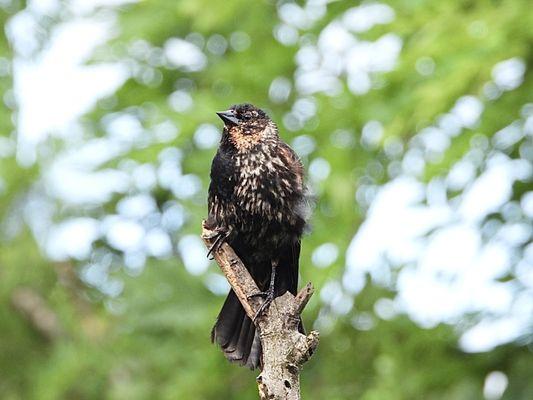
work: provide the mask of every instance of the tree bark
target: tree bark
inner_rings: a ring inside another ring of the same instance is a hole
[[[302,366],[311,356],[318,346],[319,338],[319,333],[313,330],[306,336],[298,331],[300,315],[314,292],[313,285],[309,283],[295,296],[288,292],[274,300],[265,312],[256,318],[255,324],[259,331],[263,352],[263,368],[257,379],[260,400],[280,400],[284,399],[293,400],[300,399],[300,381],[299,376]],[[253,319],[262,303],[262,299],[253,295],[260,292],[259,288],[240,259],[227,243],[223,243],[213,254],[215,260],[221,269],[238,298],[248,316]],[[208,230],[203,223],[202,237],[207,247],[211,246],[212,231]]]

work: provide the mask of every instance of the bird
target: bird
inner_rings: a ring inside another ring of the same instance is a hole
[[[211,166],[206,227],[215,232],[214,244],[209,252],[213,251],[224,242],[228,243],[243,262],[261,291],[264,298],[259,313],[263,312],[275,298],[288,291],[296,295],[299,272],[299,260],[302,236],[307,229],[310,210],[308,191],[304,182],[304,170],[299,157],[279,136],[278,127],[264,111],[250,104],[232,105],[227,111],[217,112],[224,125],[219,146]],[[227,359],[251,369],[262,368],[262,346],[253,320],[248,317],[234,292],[230,290],[211,332],[211,341],[219,345]],[[303,334],[303,326],[300,321],[299,329]]]

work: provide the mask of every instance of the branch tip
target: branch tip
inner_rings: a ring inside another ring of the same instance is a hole
[[[297,306],[297,314],[301,314],[303,310],[312,296],[314,292],[314,288],[312,284],[313,283],[308,282],[298,293],[295,298],[295,299]]]

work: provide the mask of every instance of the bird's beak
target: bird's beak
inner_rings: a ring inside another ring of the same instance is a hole
[[[227,125],[236,125],[238,124],[238,120],[233,110],[226,110],[228,111],[216,112],[216,113],[224,122]]]

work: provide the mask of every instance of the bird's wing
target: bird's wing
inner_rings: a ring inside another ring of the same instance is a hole
[[[223,214],[223,204],[227,204],[231,202],[233,193],[234,181],[233,177],[234,169],[233,161],[231,157],[219,149],[212,162],[210,175],[211,179],[208,191],[208,224],[215,223],[215,225],[219,225],[224,218]]]
[[[300,159],[292,149],[292,148],[285,143],[280,141],[279,146],[279,152],[280,156],[283,160],[288,169],[294,174],[293,178],[299,192],[304,190],[304,181],[303,183],[304,173],[303,166]]]
[[[276,279],[277,283],[276,290],[276,295],[281,295],[287,291],[296,294],[298,285],[299,264],[300,248],[300,240],[296,238],[293,242],[289,243],[280,250],[279,265],[276,272]]]

